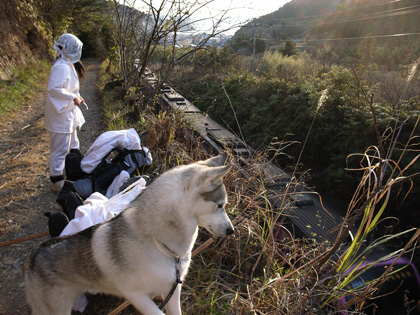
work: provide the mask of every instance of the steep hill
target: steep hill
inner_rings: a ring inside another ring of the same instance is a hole
[[[48,33],[42,24],[41,19],[38,19],[37,11],[30,2],[15,0],[2,0],[0,7],[0,80],[10,80],[13,76],[13,68],[33,62],[38,58],[48,56],[48,46],[49,38]]]

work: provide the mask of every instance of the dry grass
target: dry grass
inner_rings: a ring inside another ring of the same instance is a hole
[[[250,167],[245,171],[252,176],[244,178],[238,167],[227,176],[226,184],[229,194],[227,210],[235,225],[235,234],[227,238],[213,240],[207,248],[193,258],[192,266],[182,289],[182,309],[185,314],[306,314],[319,313],[320,298],[323,291],[323,282],[318,280],[311,275],[311,261],[325,251],[325,246],[313,246],[313,241],[278,237],[278,230],[281,223],[282,209],[274,208],[267,199],[265,185],[256,169],[251,166],[255,163],[250,163]],[[139,131],[148,130],[149,133],[144,143],[153,152],[154,164],[150,171],[160,173],[178,164],[185,164],[206,158],[206,153],[198,148],[189,135],[188,124],[182,115],[162,113],[155,115],[148,112]],[[111,297],[104,299],[95,297],[92,309],[86,314],[94,314],[98,308],[105,310],[115,305],[116,299]],[[196,244],[196,249],[213,237],[202,229]],[[284,201],[285,206],[289,204],[287,194],[277,196]],[[283,282],[275,281],[288,274],[292,274]],[[261,164],[260,155],[255,162]],[[293,193],[293,187],[287,193]]]
[[[238,167],[225,179],[229,197],[227,210],[235,225],[235,234],[227,238],[214,239],[204,230],[200,231],[195,249],[210,242],[209,246],[193,258],[192,265],[182,290],[182,310],[186,314],[341,314],[344,310],[351,314],[362,314],[368,300],[376,293],[378,287],[391,275],[386,272],[376,280],[355,291],[346,291],[344,285],[356,277],[357,273],[346,276],[351,267],[364,261],[365,257],[359,254],[361,249],[360,245],[380,220],[390,190],[396,182],[411,179],[407,171],[415,160],[405,166],[393,162],[373,146],[360,154],[361,183],[355,195],[343,224],[339,227],[340,233],[334,244],[320,244],[311,239],[295,239],[282,227],[283,211],[290,206],[289,196],[294,193],[293,182],[286,192],[277,197],[283,202],[279,208],[271,204],[266,195],[266,184],[260,174],[252,166],[263,161],[261,155],[245,170],[250,176],[244,178]],[[179,114],[157,113],[148,112],[140,116],[140,122],[136,127],[139,132],[150,131],[144,143],[153,152],[154,164],[150,171],[160,173],[178,164],[185,164],[206,158],[208,153],[200,149],[199,142],[191,137],[186,118]],[[364,222],[353,242],[345,243],[349,227],[363,216]],[[93,303],[96,310],[86,314],[104,313],[115,304],[115,298],[109,298],[103,307],[97,302]],[[392,255],[396,257],[413,249],[420,231],[416,230],[405,248]],[[352,307],[347,310],[341,301],[347,295],[354,296],[346,305]],[[122,314],[135,314],[134,309],[126,309]],[[415,307],[416,300],[406,308]],[[384,241],[394,236],[385,236]],[[338,255],[339,259],[331,259]]]

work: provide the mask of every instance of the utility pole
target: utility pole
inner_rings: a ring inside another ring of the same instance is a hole
[[[256,21],[254,18],[254,22],[253,37],[253,53],[252,70],[252,74],[254,74],[255,70],[255,63],[256,47]]]

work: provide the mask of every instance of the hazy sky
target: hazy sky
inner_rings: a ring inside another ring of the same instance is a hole
[[[234,16],[238,17],[245,20],[264,15],[271,12],[275,11],[281,7],[286,3],[292,0],[216,0],[209,5],[211,8],[224,9],[230,8]]]
[[[186,0],[186,3],[199,3],[210,2],[207,6],[194,15],[193,19],[199,19],[199,17],[203,17],[207,18],[210,16],[214,16],[216,20],[220,16],[220,12],[229,10],[227,16],[230,25],[237,25],[245,23],[253,18],[261,16],[271,12],[275,11],[291,0],[212,0]],[[144,4],[152,2],[154,7],[158,7],[161,2],[158,0],[119,0],[120,3],[124,3],[142,10],[147,11]],[[208,19],[205,24],[205,28],[212,24]],[[233,34],[233,31],[229,32]]]
[[[207,8],[203,10],[203,14],[207,16],[210,14],[217,15],[217,11],[218,12],[225,10],[229,10],[228,14],[229,22],[234,25],[242,24],[252,19],[269,13],[277,10],[281,7],[286,3],[292,0],[215,0],[209,4]],[[229,32],[233,33],[234,31]]]

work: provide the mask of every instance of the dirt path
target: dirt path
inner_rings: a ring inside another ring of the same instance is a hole
[[[45,93],[41,93],[39,101],[27,105],[20,111],[13,115],[13,119],[0,125],[0,243],[36,234],[48,230],[47,219],[43,214],[48,211],[53,212],[62,210],[56,201],[57,195],[51,190],[48,165],[49,151],[49,132],[43,128],[43,115],[45,99]],[[5,247],[0,247],[0,314],[30,314],[25,301],[22,268],[24,259],[34,245],[43,240],[48,239],[49,235],[40,238]],[[92,60],[83,60],[87,70],[85,79],[81,85],[81,95],[89,106],[89,111],[82,107],[86,122],[79,134],[82,153],[85,153],[93,142],[104,130],[99,94],[95,84],[99,71],[99,62]]]

